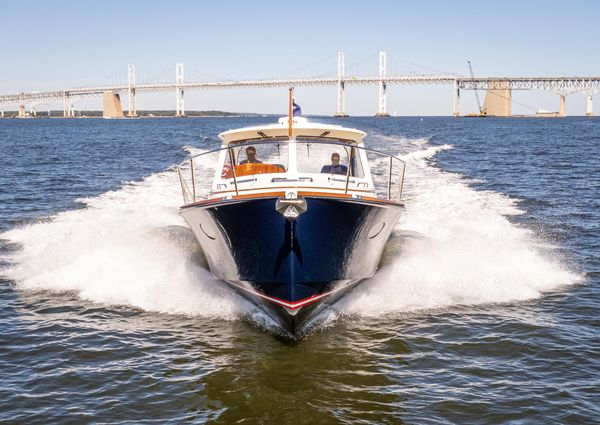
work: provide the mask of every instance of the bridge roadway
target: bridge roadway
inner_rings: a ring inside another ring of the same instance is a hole
[[[346,77],[341,82],[346,85],[409,84],[457,84],[458,89],[469,90],[486,90],[491,83],[496,84],[502,82],[504,87],[507,83],[509,88],[515,90],[527,90],[531,89],[573,92],[594,89],[600,89],[600,77],[494,77],[466,78],[447,75],[406,75],[402,76],[364,76]],[[137,93],[144,92],[161,92],[179,90],[220,89],[305,86],[337,86],[341,81],[336,77],[329,78],[311,78],[260,80],[244,80],[201,82],[162,83],[138,84],[132,87]],[[106,90],[116,93],[127,92],[130,88],[127,84],[118,85],[75,88],[55,91],[20,93],[4,95],[0,95],[0,103],[7,104],[44,100],[48,101],[61,100],[66,96],[81,98],[101,96]]]
[[[157,83],[135,84],[132,65],[130,65],[130,80],[128,84],[92,87],[85,87],[43,92],[35,92],[0,95],[0,116],[4,116],[3,105],[14,104],[19,105],[19,116],[26,116],[25,104],[33,108],[38,104],[62,101],[64,106],[64,116],[74,116],[73,103],[83,99],[102,96],[107,92],[115,94],[126,93],[129,99],[128,116],[137,116],[135,101],[136,94],[146,92],[158,92],[175,91],[177,95],[176,116],[185,115],[183,97],[184,92],[190,90],[275,87],[316,86],[338,86],[338,109],[335,116],[346,116],[344,101],[344,89],[346,85],[379,85],[379,110],[376,116],[388,116],[386,104],[386,87],[391,84],[452,84],[454,93],[454,116],[460,116],[460,90],[485,90],[489,89],[518,90],[548,90],[560,95],[560,116],[566,115],[565,97],[569,94],[581,91],[587,92],[587,115],[592,116],[592,96],[600,91],[600,77],[504,77],[466,78],[449,75],[386,75],[384,68],[380,69],[380,76],[361,76],[347,77],[343,75],[343,71],[338,71],[338,77],[258,80],[184,82],[182,69],[180,75],[178,67],[177,81],[173,83]],[[176,64],[182,68],[182,64]]]

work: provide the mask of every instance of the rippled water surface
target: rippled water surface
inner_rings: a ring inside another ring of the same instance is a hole
[[[600,423],[600,120],[596,118],[539,119],[349,118],[341,123],[367,131],[367,146],[399,155],[406,161],[405,212],[386,247],[379,272],[325,313],[302,340],[292,344],[280,339],[278,328],[262,312],[213,278],[204,266],[198,247],[177,211],[182,197],[173,167],[193,151],[218,146],[217,132],[246,125],[271,122],[276,118],[205,118],[118,120],[74,119],[0,120],[0,422],[7,423],[348,423]]]

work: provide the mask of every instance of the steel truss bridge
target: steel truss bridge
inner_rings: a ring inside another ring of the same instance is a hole
[[[485,90],[499,88],[515,90],[542,90],[554,92],[560,96],[563,103],[565,96],[577,92],[585,92],[587,96],[587,115],[592,115],[592,96],[600,91],[600,77],[489,77],[469,78],[452,75],[387,75],[386,64],[386,52],[379,53],[379,76],[346,76],[344,70],[344,52],[338,52],[338,73],[336,77],[222,81],[203,82],[185,82],[183,78],[183,63],[176,64],[176,77],[174,83],[151,83],[135,84],[135,65],[129,65],[128,84],[75,88],[42,92],[34,92],[0,95],[0,109],[4,115],[3,111],[6,106],[15,105],[19,106],[19,115],[24,116],[26,106],[32,107],[44,103],[62,102],[64,107],[64,116],[74,116],[73,104],[80,100],[101,97],[109,93],[116,94],[126,94],[128,98],[128,116],[136,116],[135,98],[139,93],[176,92],[176,115],[180,116],[184,115],[184,92],[192,90],[287,87],[300,86],[337,86],[337,116],[345,116],[345,85],[374,85],[379,87],[379,107],[376,115],[387,116],[386,88],[389,84],[402,85],[433,85],[437,84],[452,85],[454,89],[454,115],[458,116],[460,112],[460,90]]]

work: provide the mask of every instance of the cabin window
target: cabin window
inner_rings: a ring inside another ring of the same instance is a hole
[[[360,178],[364,177],[360,155],[360,149],[351,146],[331,144],[324,143],[320,141],[302,140],[297,140],[297,151],[298,170],[302,173],[326,173],[330,172],[332,163],[332,154],[337,153],[340,158],[339,163],[345,171],[350,167],[350,176],[358,177]],[[336,174],[341,174],[340,167],[336,167],[337,171]]]
[[[256,144],[240,146],[232,146],[225,156],[224,165],[222,172],[221,177],[225,179],[233,177],[233,173],[231,160],[233,156],[236,177],[247,175],[279,173],[284,173],[288,167],[289,153],[288,144],[273,142],[266,144],[256,143]]]

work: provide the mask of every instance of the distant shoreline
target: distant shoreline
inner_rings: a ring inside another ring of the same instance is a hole
[[[211,110],[209,111],[186,111],[185,117],[246,117],[269,116],[269,114],[250,113],[242,112],[232,112]],[[73,118],[71,117],[63,117],[63,110],[51,110],[49,111],[37,111],[36,115],[31,115],[29,111],[27,116],[23,117],[18,117],[18,111],[4,111],[4,118]],[[124,110],[124,118],[183,118],[176,116],[176,110],[137,110],[137,117],[128,117]],[[75,118],[103,118],[103,111],[85,111],[76,111]]]

